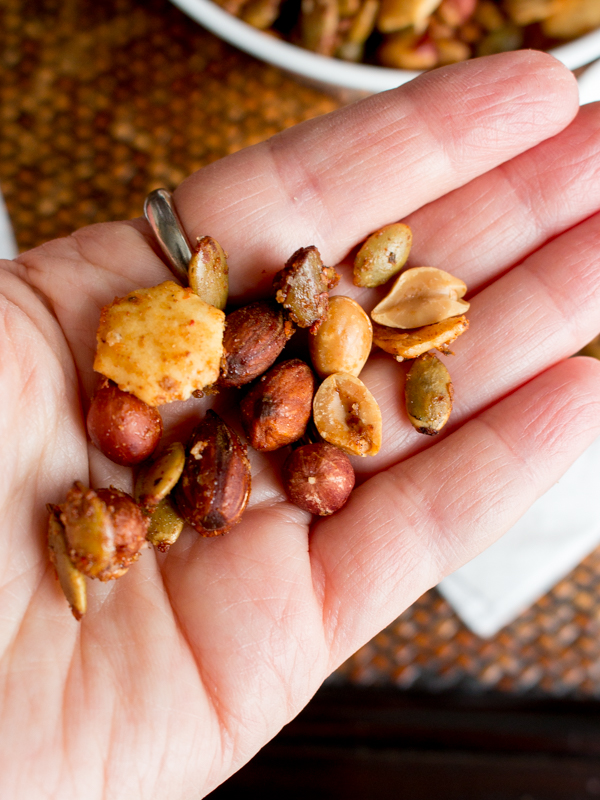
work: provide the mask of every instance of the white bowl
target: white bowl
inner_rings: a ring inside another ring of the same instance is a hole
[[[320,85],[373,93],[390,89],[412,80],[419,72],[352,63],[319,55],[283,41],[252,27],[222,9],[211,0],[172,0],[180,9],[219,37],[242,50],[260,59]],[[578,39],[553,49],[549,51],[571,70],[581,67],[600,57],[600,28]]]

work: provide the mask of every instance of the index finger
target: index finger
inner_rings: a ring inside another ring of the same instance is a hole
[[[288,130],[270,140],[223,159],[193,174],[176,192],[177,208],[189,237],[208,234],[216,238],[229,254],[231,299],[267,294],[273,275],[298,247],[317,244],[326,263],[335,264],[363,237],[383,224],[397,219],[548,138],[566,127],[578,109],[574,76],[553,58],[541,53],[517,51],[435,71],[401,87]],[[155,284],[171,275],[152,248],[146,222],[95,225],[21,255],[13,265],[14,270],[47,298],[69,342],[81,376],[91,385],[98,309],[133,288]]]
[[[327,264],[338,263],[358,241],[385,223],[395,221],[562,130],[578,112],[576,85],[572,74],[552,57],[534,51],[502,54],[434,71],[408,84],[294,128],[214,164],[194,174],[177,189],[176,199],[182,220],[191,237],[208,233],[218,239],[230,255],[232,290],[235,296],[254,289],[261,271],[272,274],[298,247],[315,244]]]

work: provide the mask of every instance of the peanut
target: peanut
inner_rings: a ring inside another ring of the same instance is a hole
[[[319,434],[324,440],[350,454],[360,456],[375,456],[380,449],[382,438],[382,421],[380,409],[375,399],[360,379],[345,373],[336,373],[326,378],[319,388],[313,402],[313,418]]]
[[[329,299],[329,312],[327,318],[321,325],[314,336],[309,337],[309,349],[313,365],[318,375],[322,378],[337,372],[344,372],[358,377],[371,351],[373,331],[370,319],[358,303],[350,298],[343,296],[335,296]]]
[[[461,299],[467,288],[464,282],[444,271],[433,267],[420,267],[407,270],[399,276],[390,292],[371,312],[371,318],[379,324],[404,329],[416,328],[435,323],[466,312],[470,304]]]

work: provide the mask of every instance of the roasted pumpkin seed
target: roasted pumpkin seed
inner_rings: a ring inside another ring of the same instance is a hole
[[[48,504],[47,508],[49,513],[47,540],[51,562],[53,563],[62,590],[71,608],[74,617],[79,621],[85,615],[87,608],[87,593],[85,577],[73,564],[69,557],[67,550],[67,545],[64,528],[60,520],[60,506]]]
[[[185,449],[183,443],[175,442],[170,445],[154,460],[143,464],[137,475],[134,494],[136,500],[144,509],[152,509],[159,505],[175,486],[181,475],[185,462]]]
[[[152,513],[146,539],[161,552],[166,552],[177,540],[184,526],[184,521],[175,509],[168,495],[155,508]]]
[[[450,376],[444,364],[434,354],[426,353],[417,358],[413,363],[406,377],[405,389],[406,409],[411,422],[418,432],[428,435],[436,435],[448,421],[452,408],[453,388]]]
[[[190,288],[205,302],[223,311],[227,303],[229,289],[228,280],[228,267],[226,254],[217,241],[208,235],[198,238],[188,269],[188,277]]]
[[[390,278],[401,270],[408,258],[412,243],[412,233],[410,227],[402,223],[396,223],[384,227],[372,234],[363,244],[355,257],[353,275],[353,281],[355,285],[363,287],[377,287],[387,282]]]
[[[60,521],[64,526],[69,555],[74,564],[81,572],[90,577],[98,577],[108,568],[116,552],[115,533],[113,522],[107,505],[93,490],[76,481],[67,495],[65,503],[61,505]]]

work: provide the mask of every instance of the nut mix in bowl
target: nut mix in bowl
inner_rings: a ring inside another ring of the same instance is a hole
[[[453,386],[447,369],[432,351],[451,354],[447,346],[468,328],[465,283],[443,270],[431,267],[405,268],[413,237],[409,227],[398,222],[373,233],[356,253],[352,280],[357,287],[376,288],[393,279],[393,287],[368,315],[355,300],[341,295],[328,296],[341,278],[333,267],[325,266],[315,245],[299,248],[274,276],[270,296],[233,310],[227,308],[229,276],[227,255],[211,237],[203,237],[195,248],[185,246],[177,257],[161,237],[165,229],[176,228],[180,243],[185,237],[168,193],[159,189],[147,198],[147,217],[179,278],[190,281],[188,288],[169,280],[151,288],[135,289],[104,307],[100,313],[94,369],[101,377],[86,418],[90,441],[111,461],[135,470],[133,497],[113,486],[94,489],[76,481],[61,503],[48,503],[47,546],[56,574],[75,618],[82,619],[87,609],[86,577],[108,582],[123,577],[149,543],[163,553],[175,543],[186,523],[204,537],[222,536],[240,522],[250,498],[252,471],[248,448],[264,453],[290,448],[279,471],[287,499],[314,516],[335,514],[349,499],[356,483],[351,457],[375,457],[385,439],[379,402],[359,377],[374,345],[400,362],[411,361],[405,382],[406,417],[418,433],[434,436],[444,427],[452,410]],[[193,430],[187,441],[164,441],[160,407],[170,403],[226,392],[226,406],[233,406],[233,427],[211,408],[200,415],[196,406],[189,411]],[[291,359],[283,350],[298,328],[306,329],[308,340]],[[200,258],[201,241],[211,245]]]
[[[364,61],[394,68],[420,70],[458,62],[473,57],[523,48],[549,49],[558,42],[577,38],[600,26],[600,3],[596,0],[214,0],[227,11],[258,29],[267,30],[313,52],[350,61]]]
[[[376,31],[365,42],[366,61],[357,62],[322,55],[298,45],[298,37],[290,38],[294,26],[287,22],[287,31],[263,30],[253,27],[224,9],[212,0],[170,0],[192,18],[224,40],[259,59],[279,67],[323,89],[330,91],[348,90],[371,93],[388,90],[411,80],[421,73],[422,68],[393,68],[377,65],[374,54],[383,40],[383,35]],[[580,29],[591,33],[572,33],[565,39],[544,37],[541,30],[542,22],[532,22],[523,32],[524,42],[522,46],[547,49],[570,70],[584,66],[600,56],[600,21],[597,0],[565,0],[569,3],[581,2],[590,4],[588,8],[592,18]],[[526,2],[530,8],[550,8],[546,0],[514,0],[515,4]],[[499,1],[494,3],[496,10],[508,18]],[[295,6],[299,10],[301,0],[294,0]],[[343,91],[342,98],[348,99],[348,95]],[[458,52],[457,45],[450,45],[454,50]],[[407,28],[402,35],[409,33],[411,29]],[[398,36],[397,32],[385,36]]]

